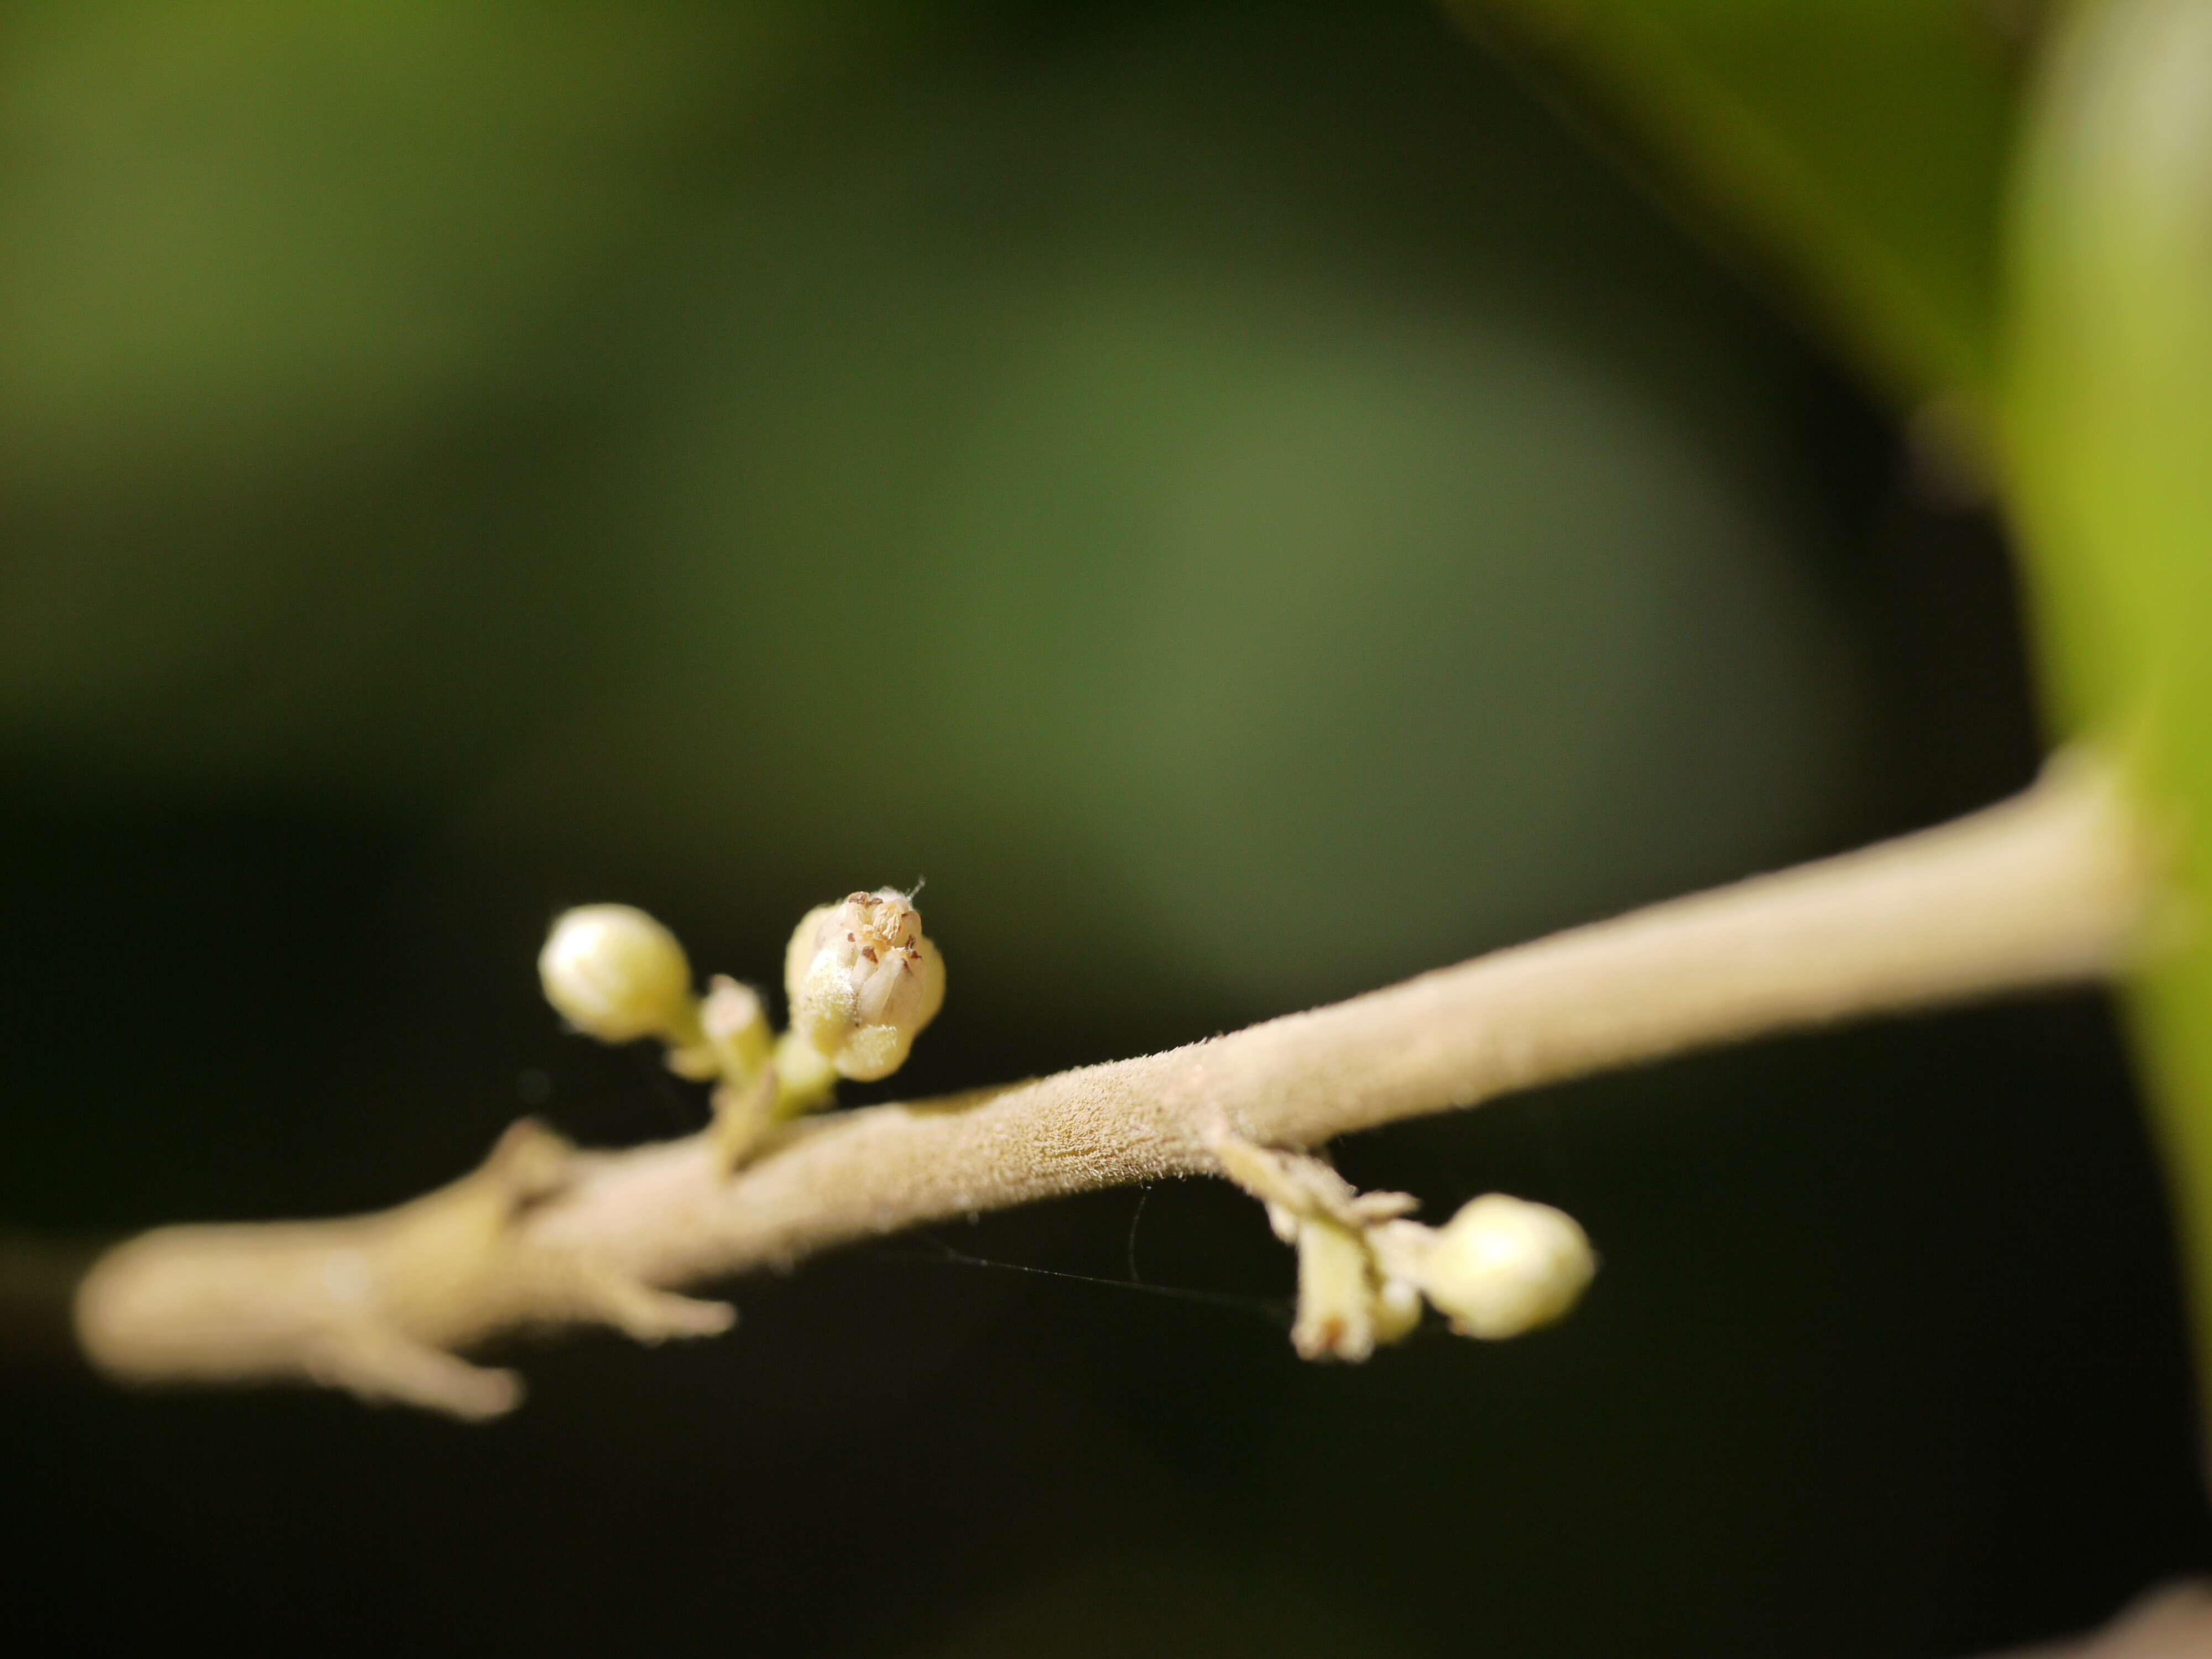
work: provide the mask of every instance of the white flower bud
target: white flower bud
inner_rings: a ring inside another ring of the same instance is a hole
[[[1490,1339],[1513,1337],[1554,1322],[1571,1309],[1595,1274],[1595,1259],[1586,1235],[1575,1219],[1556,1208],[1493,1192],[1470,1201],[1437,1234],[1414,1274],[1421,1290],[1462,1334]]]
[[[680,945],[663,926],[646,913],[623,904],[599,904],[568,910],[556,920],[538,960],[544,989],[550,1002],[576,1030],[611,1044],[650,1036],[686,1036],[696,1026],[689,963]]]
[[[921,917],[906,896],[890,889],[853,894],[838,905],[818,907],[802,920],[787,950],[786,976],[793,1031],[830,1060],[840,1076],[868,1081],[888,1075],[902,1063],[915,1037],[943,1005],[945,971],[938,949],[922,933]]]

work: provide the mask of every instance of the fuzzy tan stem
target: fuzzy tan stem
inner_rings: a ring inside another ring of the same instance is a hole
[[[520,1199],[492,1165],[441,1193],[376,1217],[275,1227],[166,1229],[127,1243],[98,1263],[80,1291],[78,1327],[88,1355],[113,1376],[143,1382],[305,1376],[475,1414],[498,1408],[512,1382],[478,1386],[426,1364],[514,1326],[609,1319],[649,1337],[717,1328],[726,1314],[647,1291],[710,1280],[930,1220],[1114,1184],[1219,1170],[1212,1146],[1225,1133],[1293,1148],[1409,1116],[1469,1105],[1517,1088],[1760,1034],[2115,974],[2138,946],[2154,885],[2136,823],[2100,765],[2069,756],[2022,798],[1941,828],[1510,949],[1356,999],[1176,1050],[957,1098],[848,1111],[792,1127],[732,1176],[709,1134],[614,1153],[568,1153]]]

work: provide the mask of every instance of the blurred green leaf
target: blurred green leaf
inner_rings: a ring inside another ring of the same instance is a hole
[[[1581,246],[1530,210],[1553,157],[1577,158],[1530,114],[1473,185],[1396,204],[1378,188],[1434,126],[1383,115],[1315,121],[1367,19],[1316,28],[1304,75],[1243,68],[1249,33],[1180,19],[1062,79],[968,92],[957,120],[925,81],[848,119],[852,143],[734,206],[651,307],[684,354],[623,422],[639,542],[636,670],[626,685],[556,726],[480,802],[473,823],[492,844],[570,858],[593,843],[666,861],[670,889],[702,896],[748,875],[799,895],[924,875],[960,912],[962,1005],[1055,1013],[1065,990],[1028,966],[1073,903],[1096,955],[1173,966],[1231,1019],[1348,993],[1555,922],[1786,859],[1844,793],[1863,708],[1847,644],[1800,550],[1829,532],[1789,491],[1771,438],[1708,422],[1694,376],[1578,338],[1562,313],[1583,280]],[[1741,348],[1680,282],[1662,329],[1710,376]],[[1516,264],[1437,288],[1404,276],[1500,241]],[[1018,151],[1034,178],[1085,181],[1039,204],[1025,175],[978,162]],[[1414,58],[1391,82],[1415,108],[1441,71]],[[1640,301],[1613,265],[1596,301],[1619,319]],[[1739,383],[1740,409],[1775,408],[1771,390]]]
[[[1693,222],[1709,216],[1724,228],[1721,238],[1770,270],[1894,396],[1910,401],[1946,393],[1971,407],[1983,401],[1990,379],[1997,230],[2013,102],[2006,42],[1990,21],[2002,10],[1939,0],[1453,0],[1462,14],[1486,25],[1656,173],[1666,191],[1691,198]]]
[[[2030,557],[2049,679],[2067,728],[2123,735],[2148,799],[2172,811],[2195,905],[2184,948],[2143,985],[2136,1009],[2194,1262],[2198,1333],[2212,1382],[2212,935],[2203,926],[2212,853],[2212,4],[2204,0],[2114,0],[2081,8],[2036,108],[2020,198],[2006,407],[2011,489]]]
[[[0,569],[0,735],[121,776],[464,814],[495,865],[535,848],[574,896],[672,890],[705,913],[927,875],[962,912],[960,1006],[1051,1012],[1066,999],[1022,967],[1026,941],[1079,892],[1096,911],[1094,951],[1177,972],[1224,1021],[1342,994],[1527,933],[1831,843],[1868,711],[1849,630],[1817,574],[1838,529],[1795,449],[1802,364],[1778,332],[1434,13],[1133,9],[1021,47],[942,14],[915,28],[882,5],[817,61],[677,3],[477,12],[267,6],[219,15],[143,1],[19,31],[5,63],[22,167],[0,170],[1,367],[0,509],[19,531]],[[1280,909],[1296,948],[1250,949],[1255,908]]]
[[[90,0],[84,5],[11,8],[0,25],[0,487],[41,489],[85,477],[113,485],[143,471],[270,473],[352,447],[389,444],[442,402],[485,381],[544,370],[544,335],[662,212],[685,152],[725,125],[732,106],[776,86],[842,9],[658,1],[617,9],[591,3],[443,5],[426,0],[352,0],[322,5]]]
[[[374,773],[410,789],[452,775],[556,690],[588,674],[603,608],[586,576],[602,548],[564,484],[602,383],[605,298],[681,225],[716,172],[740,166],[797,87],[851,70],[855,51],[896,41],[903,25],[873,2],[721,7],[702,0],[447,5],[421,0],[233,3],[94,0],[0,9],[0,720],[45,743],[125,742],[173,775],[236,775],[276,749],[325,780]]]

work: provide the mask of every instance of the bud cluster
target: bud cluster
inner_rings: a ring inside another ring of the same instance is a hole
[[[1401,1340],[1419,1325],[1424,1299],[1447,1316],[1457,1334],[1492,1340],[1516,1336],[1554,1322],[1571,1310],[1594,1276],[1597,1261],[1586,1236],[1574,1218],[1551,1206],[1493,1192],[1468,1202],[1440,1230],[1405,1218],[1415,1202],[1403,1193],[1359,1193],[1324,1162],[1310,1155],[1270,1149],[1226,1133],[1211,1144],[1225,1175],[1266,1204],[1275,1232],[1299,1251],[1299,1304],[1291,1338],[1302,1358],[1364,1361],[1376,1346]]]
[[[944,1000],[945,964],[907,895],[884,889],[815,908],[801,921],[787,950],[786,982],[791,1005],[791,1028],[776,1039],[758,993],[724,975],[714,976],[703,1000],[693,993],[691,968],[679,943],[659,921],[630,906],[602,903],[573,909],[558,917],[539,955],[544,994],[576,1030],[611,1044],[654,1037],[667,1045],[669,1066],[684,1078],[714,1083],[715,1143],[728,1168],[744,1161],[775,1124],[828,1103],[839,1077],[872,1081],[895,1071]]]

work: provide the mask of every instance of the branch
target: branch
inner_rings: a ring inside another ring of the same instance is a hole
[[[536,1124],[517,1124],[479,1170],[416,1202],[367,1218],[273,1225],[165,1228],[124,1243],[99,1261],[78,1290],[76,1328],[88,1358],[110,1377],[134,1382],[313,1380],[478,1418],[507,1409],[520,1395],[515,1377],[466,1363],[458,1352],[514,1328],[606,1322],[644,1340],[726,1329],[732,1311],[670,1291],[942,1218],[1126,1182],[1223,1171],[1214,1149],[1224,1137],[1296,1149],[1403,1118],[1470,1105],[1509,1091],[1771,1032],[2113,975],[2133,959],[2155,888],[2144,838],[2106,768],[2079,755],[2062,757],[2017,799],[1932,830],[1520,945],[1358,998],[1175,1050],[961,1097],[836,1113],[781,1128],[734,1175],[708,1134],[612,1153],[580,1152]]]

